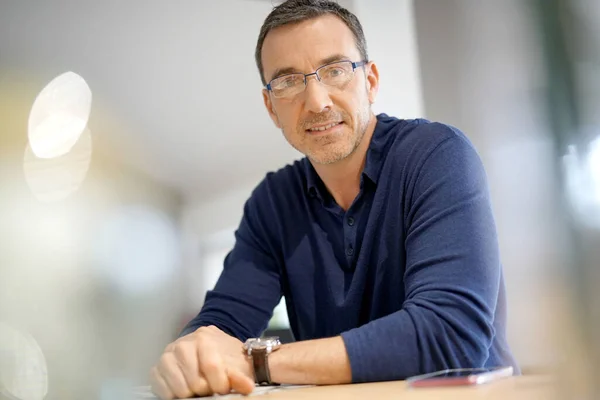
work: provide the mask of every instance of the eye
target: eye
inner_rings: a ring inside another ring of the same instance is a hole
[[[340,77],[341,76],[345,74],[345,72],[344,68],[338,66],[334,66],[334,67],[327,68],[325,72],[325,77],[332,78]]]
[[[284,89],[293,87],[301,83],[301,81],[300,76],[296,75],[288,75],[290,76],[285,76],[278,79],[276,83],[276,86],[281,89]]]

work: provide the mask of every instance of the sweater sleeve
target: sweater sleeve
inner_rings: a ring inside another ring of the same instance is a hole
[[[465,137],[457,134],[443,140],[428,155],[420,168],[416,169],[412,187],[407,188],[409,195],[404,211],[406,226],[406,242],[401,244],[406,248],[406,266],[404,280],[406,298],[401,310],[341,334],[351,363],[353,382],[359,382],[402,379],[415,375],[448,368],[481,367],[487,359],[494,336],[493,322],[500,281],[500,265],[496,229],[492,213],[484,168],[475,150]]]
[[[250,337],[258,337],[266,328],[275,307],[281,298],[280,276],[272,245],[268,240],[263,218],[261,218],[258,205],[265,201],[267,195],[262,184],[254,192],[252,196],[245,204],[243,217],[235,234],[236,239],[234,247],[224,260],[224,268],[213,290],[207,292],[204,304],[199,314],[186,325],[180,336],[188,334],[203,326],[213,325],[243,341]]]

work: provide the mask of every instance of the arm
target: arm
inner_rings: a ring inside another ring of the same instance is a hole
[[[291,344],[272,354],[269,359],[273,380],[286,383],[318,383],[322,384],[402,379],[413,375],[446,368],[482,366],[488,356],[488,351],[494,336],[493,319],[499,287],[500,267],[496,234],[483,167],[473,148],[462,138],[457,136],[444,140],[424,161],[410,193],[411,200],[406,213],[408,228],[406,242],[407,262],[405,276],[406,300],[401,310],[352,330],[342,333],[341,337]]]
[[[280,349],[269,356],[269,365],[272,381],[277,382],[295,384],[317,384],[321,385],[350,383],[352,379],[350,364],[345,346],[340,336],[331,338],[304,341],[282,345]]]
[[[487,359],[495,333],[493,323],[500,282],[500,265],[497,238],[484,168],[477,154],[465,138],[455,135],[441,142],[429,155],[417,172],[417,177],[412,188],[407,188],[409,203],[405,212],[407,231],[405,244],[407,259],[404,280],[406,298],[402,310],[342,334],[349,354],[354,381],[369,381],[395,379],[446,368],[481,367]]]

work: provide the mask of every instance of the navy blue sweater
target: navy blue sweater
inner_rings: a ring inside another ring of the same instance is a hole
[[[484,169],[480,159],[468,139],[454,127],[422,120],[400,120],[380,113],[368,151],[359,194],[347,212],[337,205],[306,158],[267,175],[254,191],[245,205],[243,218],[236,232],[236,245],[226,258],[223,271],[214,290],[208,292],[201,313],[187,325],[182,334],[186,334],[204,325],[214,325],[240,339],[259,336],[265,328],[280,297],[285,296],[291,329],[297,341],[342,335],[348,354],[354,382],[401,379],[414,375],[447,368],[515,365],[505,338],[506,302],[496,232]]]

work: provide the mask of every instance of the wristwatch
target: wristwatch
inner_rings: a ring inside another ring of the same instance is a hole
[[[243,345],[243,349],[247,354],[249,358],[252,358],[255,378],[255,382],[260,385],[275,385],[271,380],[268,362],[268,357],[270,353],[279,349],[281,344],[279,337],[266,337],[264,338],[253,338],[247,339]]]

